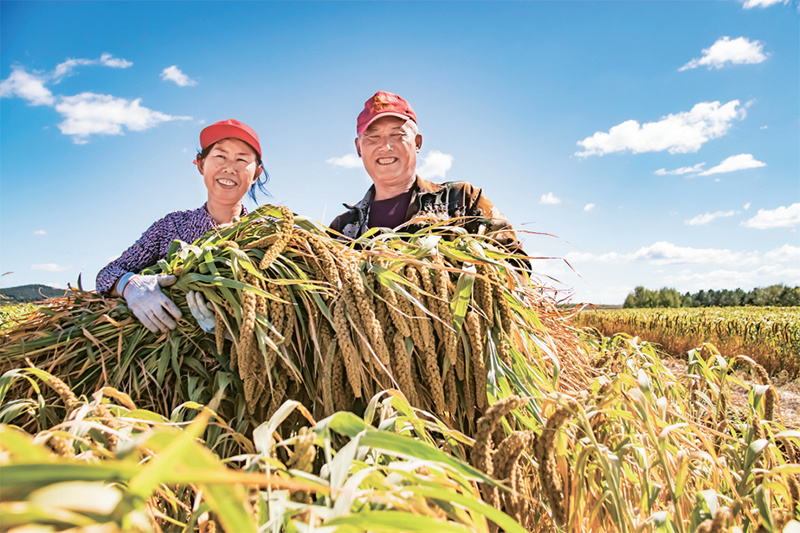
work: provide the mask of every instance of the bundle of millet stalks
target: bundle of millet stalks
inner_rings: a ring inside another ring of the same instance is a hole
[[[177,329],[163,334],[152,334],[133,317],[123,300],[73,288],[64,298],[51,300],[0,340],[0,369],[3,373],[32,365],[59,376],[79,395],[89,395],[105,385],[124,391],[141,407],[168,415],[181,406],[206,404],[222,390],[218,413],[241,432],[259,425],[287,399],[299,401],[317,418],[343,410],[361,412],[376,392],[389,389],[400,390],[410,403],[470,435],[493,399],[511,392],[529,398],[584,389],[587,358],[566,318],[557,308],[550,292],[489,236],[472,235],[446,221],[416,233],[371,232],[356,241],[339,239],[309,219],[294,215],[284,207],[264,205],[232,226],[213,230],[194,243],[174,242],[166,258],[143,273],[169,273],[179,279],[164,291],[183,310]],[[191,318],[185,296],[189,290],[200,291],[216,312],[216,333],[205,334]]]

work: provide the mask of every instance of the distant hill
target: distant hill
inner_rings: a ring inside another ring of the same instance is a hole
[[[42,301],[51,298],[65,296],[66,289],[57,289],[49,286],[38,284],[20,286],[0,289],[0,305],[7,304],[25,303]]]

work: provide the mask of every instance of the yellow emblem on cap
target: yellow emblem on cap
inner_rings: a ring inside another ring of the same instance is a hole
[[[371,107],[371,112],[373,112],[391,107],[390,102],[386,99],[384,95],[376,95],[376,96]]]

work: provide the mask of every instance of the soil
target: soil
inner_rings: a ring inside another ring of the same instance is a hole
[[[775,412],[775,419],[780,422],[788,429],[800,429],[800,379],[792,381],[785,376],[772,376],[772,384],[778,395],[778,401]],[[732,385],[730,402],[734,408],[747,409],[749,389],[736,385]],[[686,375],[687,361],[678,358],[670,357],[663,359],[664,364],[677,376]],[[750,385],[759,383],[747,372],[735,371],[736,377],[741,381]]]

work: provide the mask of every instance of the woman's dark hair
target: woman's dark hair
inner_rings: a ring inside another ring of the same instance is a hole
[[[253,201],[257,203],[256,194],[256,188],[269,198],[271,195],[265,187],[269,180],[269,175],[264,166],[258,153],[254,150],[256,153],[256,164],[262,168],[263,176],[258,179],[249,189],[248,194]],[[213,147],[219,142],[226,139],[222,139],[213,143],[197,153],[196,160],[198,162],[205,159],[208,155]]]

